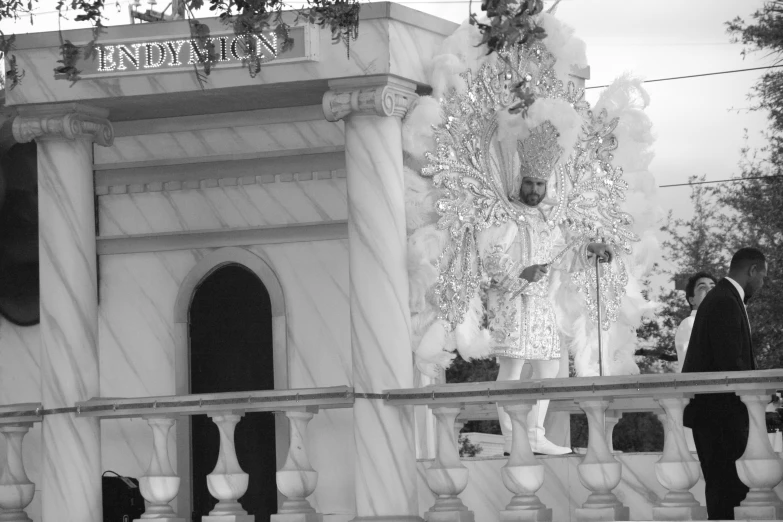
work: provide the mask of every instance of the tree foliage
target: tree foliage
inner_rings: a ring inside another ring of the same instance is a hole
[[[670,236],[664,244],[664,257],[673,265],[667,271],[672,275],[689,275],[701,270],[708,270],[718,277],[725,275],[732,254],[741,247],[753,246],[762,250],[768,259],[769,272],[765,287],[748,305],[754,348],[760,369],[783,367],[783,321],[783,279],[780,274],[783,263],[783,69],[770,69],[761,76],[748,95],[753,102],[751,110],[767,111],[770,125],[763,134],[767,144],[756,151],[746,147],[741,150],[737,181],[716,186],[693,185],[691,197],[693,216],[690,220],[675,220],[670,216],[662,230]],[[738,17],[726,24],[733,41],[743,44],[742,55],[758,52],[770,57],[774,65],[783,65],[783,0],[770,0],[752,15],[749,22]],[[683,291],[661,290],[656,298],[662,304],[656,320],[646,322],[638,333],[651,347],[647,353],[652,359],[669,357],[674,353],[673,338],[677,325],[689,313]],[[704,180],[691,178],[693,184]]]
[[[668,274],[672,279],[685,278],[699,271],[708,271],[718,278],[725,273],[730,255],[721,225],[726,217],[725,209],[716,202],[713,190],[702,184],[703,177],[690,177],[689,182],[693,184],[690,198],[693,211],[691,219],[675,219],[670,211],[665,224],[660,229],[669,237],[662,243],[663,257],[669,263],[667,267],[656,266],[652,274]],[[691,311],[683,291],[670,288],[659,288],[654,300],[660,303],[655,318],[644,320],[636,332],[642,347],[637,353],[645,358],[639,362],[643,373],[652,373],[674,370],[673,364],[660,364],[660,361],[675,363],[677,359],[674,341],[676,330],[680,323]],[[646,298],[652,297],[653,290],[648,279],[645,283]]]

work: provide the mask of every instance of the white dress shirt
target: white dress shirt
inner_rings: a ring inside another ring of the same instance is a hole
[[[726,275],[725,279],[731,283],[737,290],[739,294],[741,300],[743,304],[743,308],[745,313],[745,317],[748,324],[749,330],[750,332],[750,327],[749,318],[747,314],[747,308],[744,303],[745,297],[745,292],[743,288],[734,280]]]
[[[678,361],[678,372],[682,372],[682,367],[684,363],[690,337],[697,311],[692,309],[690,316],[683,320],[678,327],[675,336],[675,344]]]

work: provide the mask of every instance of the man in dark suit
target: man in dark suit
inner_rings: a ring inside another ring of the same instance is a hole
[[[764,254],[755,248],[743,248],[734,253],[728,273],[703,300],[697,311],[682,372],[720,372],[752,370],[756,368],[751,339],[751,333],[745,304],[763,285],[768,270]],[[738,506],[748,492],[748,487],[740,481],[734,463],[744,453],[748,436],[748,417],[746,407],[735,393],[697,395],[685,409],[684,424],[692,429],[695,443],[705,481],[706,504],[710,520],[734,520],[734,507]]]

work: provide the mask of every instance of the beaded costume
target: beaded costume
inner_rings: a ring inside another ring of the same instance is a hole
[[[456,348],[465,359],[498,355],[530,359],[551,359],[559,357],[561,335],[574,355],[577,374],[596,373],[597,311],[595,266],[586,261],[585,248],[589,242],[604,242],[614,247],[615,260],[601,269],[601,328],[609,333],[609,374],[638,373],[633,357],[635,335],[629,336],[651,305],[640,294],[638,282],[652,263],[647,252],[657,247],[654,236],[633,221],[649,229],[660,214],[650,195],[654,182],[646,167],[649,163],[650,125],[642,110],[647,98],[638,81],[626,78],[609,88],[594,111],[584,99],[584,90],[567,81],[568,68],[556,62],[579,54],[571,31],[546,13],[539,22],[547,28],[547,39],[527,45],[517,45],[487,57],[475,27],[464,25],[444,43],[444,53],[433,58],[433,97],[422,97],[406,118],[403,129],[409,245],[409,269],[414,348],[419,371],[431,375],[450,364]],[[511,200],[518,194],[522,175],[549,179],[546,199],[534,208]],[[511,87],[523,81],[533,88],[536,98],[524,116],[511,109],[520,104]],[[529,286],[520,276],[522,269],[533,264],[551,264],[548,277]],[[619,165],[615,165],[614,154],[619,154],[632,173],[633,187]],[[634,207],[624,207],[627,196],[634,197]],[[631,248],[641,239],[641,249]]]

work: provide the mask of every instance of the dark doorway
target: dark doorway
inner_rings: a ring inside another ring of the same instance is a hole
[[[241,265],[226,265],[208,275],[197,287],[189,311],[190,361],[191,393],[206,393],[269,390],[274,389],[271,301],[268,292],[258,277]],[[275,420],[272,413],[247,413],[236,426],[235,437],[237,456],[241,467],[249,476],[249,488],[240,501],[247,513],[255,515],[258,522],[270,521],[270,515],[277,512]],[[191,429],[192,517],[194,522],[199,521],[212,510],[217,502],[208,492],[206,478],[217,462],[219,443],[218,429],[209,417],[200,415],[192,417]]]

